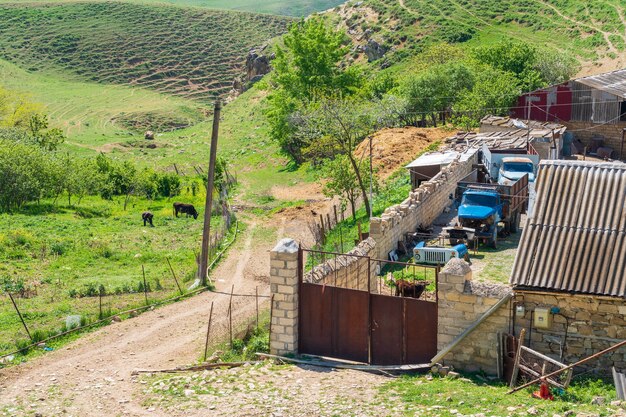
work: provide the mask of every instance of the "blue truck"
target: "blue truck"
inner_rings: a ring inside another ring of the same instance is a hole
[[[514,233],[518,231],[522,213],[526,212],[528,201],[528,175],[524,175],[515,182],[507,184],[476,183],[477,176],[473,173],[458,183],[457,194],[461,200],[458,209],[458,228],[449,228],[448,233],[453,244],[463,240],[472,241],[467,237],[471,235],[479,241],[486,243],[492,247],[496,248],[498,234],[503,231],[507,233]]]

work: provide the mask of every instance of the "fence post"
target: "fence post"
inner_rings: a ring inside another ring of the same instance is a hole
[[[180,293],[181,296],[183,293],[183,292],[180,286],[175,273],[170,262],[169,258],[166,257],[166,260],[168,264],[173,277]]]
[[[211,326],[212,319],[213,307],[214,302],[211,302],[210,313],[207,330],[205,345],[204,358],[205,363],[207,359],[208,350],[209,338]]]
[[[280,355],[298,352],[298,319],[299,297],[298,292],[300,283],[301,261],[299,261],[299,247],[296,241],[292,239],[282,239],[270,254],[270,286],[273,299],[271,306],[272,316],[270,320],[271,325],[270,340],[270,353]]]
[[[229,301],[228,313],[229,319],[229,329],[230,345],[231,350],[233,346],[233,342],[232,321],[232,300],[234,289],[234,283],[231,287],[231,291]]]
[[[8,294],[19,317],[27,333],[30,340],[32,341],[33,339],[25,322],[17,305],[15,302],[11,292],[7,291]]]
[[[142,265],[142,269],[144,288],[144,293],[146,305],[150,305],[149,304],[147,293],[147,285],[145,273],[145,269],[143,263]]]

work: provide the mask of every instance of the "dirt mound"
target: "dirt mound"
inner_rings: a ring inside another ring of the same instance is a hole
[[[399,168],[405,165],[413,160],[429,146],[450,136],[450,131],[440,128],[426,128],[407,127],[401,128],[384,129],[375,134],[372,143],[373,166],[377,170],[379,179],[383,180],[387,178]],[[366,140],[357,147],[355,153],[358,157],[369,158],[369,141]]]

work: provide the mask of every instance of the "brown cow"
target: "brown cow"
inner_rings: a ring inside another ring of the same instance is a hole
[[[421,296],[425,289],[427,284],[420,282],[414,282],[403,280],[396,280],[395,283],[396,292],[395,293],[396,297],[401,295],[405,297],[416,298],[417,300]]]
[[[181,203],[176,201],[173,205],[175,216],[178,217],[178,214],[181,213],[187,214],[187,216],[192,215],[196,220],[199,214],[195,208],[192,204]]]

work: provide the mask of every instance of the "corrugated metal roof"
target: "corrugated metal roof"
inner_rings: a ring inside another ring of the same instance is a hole
[[[598,90],[607,92],[614,95],[622,98],[626,98],[626,68],[614,71],[597,75],[579,78],[574,80],[579,83]]]
[[[619,163],[600,163],[573,161],[541,161],[536,184],[537,195],[533,214],[528,219],[522,234],[510,281],[517,288],[540,289],[564,292],[626,297],[626,165]]]
[[[477,152],[477,149],[468,149],[463,152],[460,152],[452,150],[448,150],[440,152],[430,152],[422,155],[404,167],[407,168],[413,168],[427,166],[441,165],[441,166],[450,164],[453,161],[458,158],[462,162],[466,161]]]

